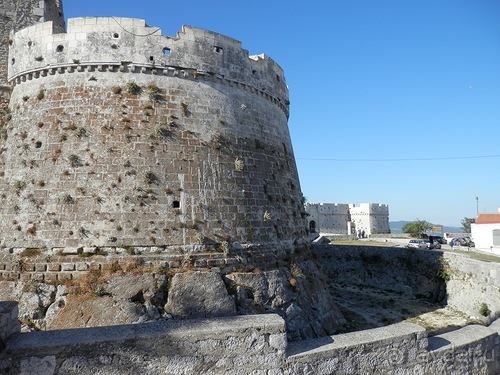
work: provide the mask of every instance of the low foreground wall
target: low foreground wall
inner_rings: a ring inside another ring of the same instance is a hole
[[[20,333],[16,318],[17,304],[3,301],[0,305],[0,374],[42,375],[65,374],[91,375],[110,374],[280,374],[369,374],[373,373],[396,374],[433,374],[437,373],[456,374],[498,374],[500,370],[500,320],[487,327],[474,325],[441,335],[428,338],[424,329],[417,325],[403,322],[385,327],[287,344],[284,320],[275,314],[240,316],[200,320],[166,321],[144,324],[24,333]]]

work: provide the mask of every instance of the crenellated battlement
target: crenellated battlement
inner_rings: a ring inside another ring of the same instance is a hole
[[[211,81],[215,80],[242,87],[267,97],[281,108],[288,115],[288,93],[282,69],[270,58],[264,55],[249,56],[247,51],[242,49],[241,42],[220,34],[184,25],[175,38],[162,35],[160,28],[147,26],[144,20],[138,19],[110,17],[108,18],[76,18],[68,20],[68,31],[64,33],[56,33],[53,22],[47,22],[28,27],[11,35],[8,74],[9,80],[15,84],[39,75],[97,69],[115,72],[131,71],[157,75],[173,75],[185,78]]]

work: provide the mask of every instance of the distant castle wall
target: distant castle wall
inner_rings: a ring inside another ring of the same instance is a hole
[[[389,220],[389,209],[387,204],[362,203],[357,207],[354,205],[350,205],[350,209],[351,219],[355,228],[364,231],[366,235],[370,235],[372,233],[390,233]]]
[[[0,227],[4,236],[2,246],[47,248],[93,246],[175,246],[189,252],[200,248],[227,253],[239,248],[274,249],[277,253],[288,252],[305,243],[306,228],[299,181],[287,124],[289,101],[282,69],[266,55],[249,56],[239,41],[208,31],[185,26],[176,37],[163,36],[159,28],[146,26],[142,19],[106,18],[79,18],[68,20],[68,33],[59,33],[53,21],[31,26],[11,35],[9,79],[13,86],[10,104],[12,112],[6,131],[3,174],[2,215]]]
[[[351,204],[323,203],[305,203],[305,210],[308,215],[309,230],[314,230],[322,234],[354,234],[358,231],[364,231],[365,235],[369,235],[373,233],[390,233],[389,220],[389,209],[387,204],[383,204],[363,203],[358,206]]]
[[[309,230],[313,232],[337,234],[350,234],[349,225],[350,219],[349,208],[349,204],[323,203],[305,203],[305,210],[308,215]]]

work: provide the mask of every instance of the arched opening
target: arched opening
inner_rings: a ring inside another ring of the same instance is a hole
[[[316,222],[313,220],[312,219],[309,223],[309,232],[312,233],[316,233]]]

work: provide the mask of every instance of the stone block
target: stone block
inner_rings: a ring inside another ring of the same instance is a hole
[[[226,316],[236,314],[236,307],[233,300],[228,294],[224,284],[220,275],[209,272],[195,272],[193,273],[178,273],[173,276],[171,287],[169,291],[168,300],[164,310],[175,317],[184,318]]]
[[[33,273],[31,279],[38,282],[44,282],[45,278],[45,274],[43,273]]]
[[[59,273],[57,278],[58,280],[59,281],[63,281],[61,282],[67,281],[73,279],[73,274],[69,272],[67,272],[61,273],[63,272]]]
[[[30,273],[22,272],[24,273],[20,273],[20,279],[19,277],[20,281],[21,281],[25,282],[31,280],[32,274]]]
[[[59,263],[49,263],[47,267],[47,271],[52,272],[57,272],[61,270],[61,264]]]
[[[35,270],[35,264],[31,262],[24,262],[22,266],[23,271],[30,272],[36,271]]]
[[[48,272],[44,274],[44,281],[47,283],[56,283],[58,280],[58,273],[54,273]]]
[[[78,255],[82,250],[82,248],[80,247],[65,247],[64,249],[63,247],[62,254],[65,255]]]
[[[61,271],[74,271],[76,269],[75,264],[76,263],[62,263],[61,266]]]
[[[47,264],[45,263],[36,263],[35,266],[35,271],[38,272],[43,272],[47,271]]]
[[[76,270],[79,271],[85,271],[89,270],[90,266],[88,263],[83,262],[79,262],[77,263],[76,264]]]

